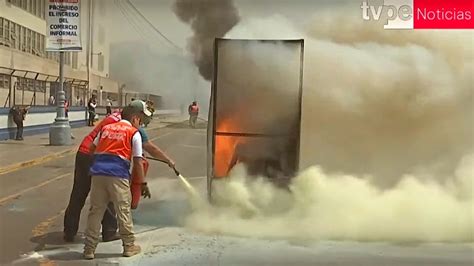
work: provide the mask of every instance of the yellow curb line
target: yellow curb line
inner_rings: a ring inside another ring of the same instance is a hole
[[[38,158],[31,160],[18,163],[10,165],[0,168],[0,175],[6,174],[20,169],[25,167],[29,167],[43,163],[49,161],[53,159],[62,157],[70,154],[76,151],[78,147],[79,146],[74,146],[74,147],[60,152],[54,153]]]
[[[0,167],[0,175],[3,175],[20,169],[25,167],[29,167],[41,164],[51,160],[54,159],[66,156],[74,152],[78,149],[78,146],[73,146],[75,147],[55,153],[31,160],[26,161],[10,165],[4,167]],[[154,130],[158,129],[163,128],[165,127],[161,125],[159,126],[147,128],[147,130]]]
[[[44,235],[47,233],[49,228],[55,220],[64,214],[66,209],[63,209],[54,215],[41,222],[35,226],[32,230],[32,236],[35,237],[39,237]]]
[[[33,237],[39,237],[40,239],[38,240],[40,249],[36,251],[41,251],[45,249],[46,244],[42,242],[46,236],[47,233],[53,223],[60,217],[64,214],[66,209],[63,209],[63,210],[36,225],[32,230],[32,233]],[[55,266],[57,265],[56,261],[50,259],[46,257],[44,257],[40,259],[39,258],[38,262],[40,266]]]

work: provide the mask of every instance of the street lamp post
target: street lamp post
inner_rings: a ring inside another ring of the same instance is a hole
[[[59,55],[59,91],[57,91],[57,102],[56,117],[53,123],[50,128],[49,135],[49,141],[50,145],[58,146],[67,145],[71,145],[71,129],[68,118],[65,114],[65,103],[64,80],[64,53],[62,50]]]

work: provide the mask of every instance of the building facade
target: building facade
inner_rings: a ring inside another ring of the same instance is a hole
[[[54,104],[58,87],[59,59],[59,52],[46,52],[45,47],[46,25],[45,16],[48,0],[0,0],[0,107],[10,107],[16,105],[25,105],[42,106]],[[66,52],[64,73],[66,97],[69,101],[71,106],[84,106],[92,92],[98,95],[99,105],[105,104],[106,97],[110,96],[114,100],[119,101],[119,83],[109,78],[109,68],[110,44],[105,27],[100,18],[105,16],[106,8],[103,1],[81,0],[81,33],[83,50],[79,52]]]

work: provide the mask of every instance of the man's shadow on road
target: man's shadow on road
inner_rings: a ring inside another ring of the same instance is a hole
[[[74,244],[82,244],[83,242],[83,238],[81,235],[77,235],[74,242],[72,242],[68,243],[63,240],[63,235],[65,234],[61,231],[56,231],[58,232],[51,232],[41,235],[30,238],[30,241],[39,245],[35,248],[35,251],[39,251],[44,250],[41,248],[47,245],[51,245],[55,246],[62,245],[64,246]]]

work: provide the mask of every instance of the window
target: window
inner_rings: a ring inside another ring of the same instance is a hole
[[[39,0],[41,1],[38,1],[37,6],[37,11],[36,15],[41,18],[43,18],[42,13],[41,15],[42,11],[42,7],[44,3],[41,3],[45,1],[43,1]]]
[[[31,53],[31,47],[32,49],[31,44],[32,36],[31,36],[32,31],[28,29],[26,29],[26,52]]]
[[[27,51],[27,41],[26,32],[27,32],[25,27],[20,27],[22,28],[21,32],[22,36],[22,40],[21,51],[27,52],[25,51]]]
[[[23,78],[19,77],[18,79],[17,77],[17,90],[34,91],[39,92],[43,92],[43,94],[46,90],[46,81],[35,80],[33,79]]]
[[[20,51],[31,53],[38,56],[45,56],[45,36],[41,34],[26,28],[20,25],[0,17],[0,45],[4,45]]]
[[[16,31],[17,45],[16,49],[21,50],[21,28],[22,28],[21,26],[17,24],[16,27]]]
[[[24,78],[17,78],[16,85],[17,90],[24,90],[24,89],[26,86],[26,79]]]
[[[36,38],[36,33],[32,31],[30,31],[31,37],[31,48],[32,48],[31,52],[34,54],[35,54]]]
[[[43,19],[45,18],[45,13],[44,15],[45,9],[45,0],[7,0],[7,2],[25,10],[26,11],[34,15]]]
[[[18,49],[18,42],[17,33],[18,25],[14,23],[11,23],[10,29],[10,33],[11,47],[14,49]]]
[[[46,5],[45,7],[45,1],[43,0],[39,0],[40,2],[40,17],[44,19],[45,19],[45,11],[46,13],[45,9]]]
[[[37,13],[37,2],[39,1],[35,0],[31,0],[31,13],[35,15],[39,15]]]
[[[0,89],[9,89],[10,87],[10,81],[11,77],[7,75],[3,74],[0,74]]]
[[[4,19],[2,18],[0,18],[0,45],[3,45],[4,38],[3,35],[4,37],[3,28],[3,23]]]
[[[35,80],[30,79],[26,79],[26,85],[25,90],[34,91],[35,89]]]
[[[44,93],[46,90],[46,82],[44,81],[35,80],[34,83],[34,85],[35,89],[33,89],[37,92],[41,92]]]
[[[21,91],[28,91],[35,92],[31,99],[30,96],[25,95],[24,96],[22,92],[19,97],[17,97],[15,101],[23,103],[25,101],[31,101],[31,104],[36,105],[42,105],[46,104],[46,89],[47,81],[36,80],[27,78],[18,77],[15,86],[16,90]],[[43,99],[41,100],[41,94],[38,93],[44,93],[42,96]],[[39,95],[40,99],[37,99]]]
[[[37,33],[36,34],[36,43],[35,48],[37,51],[37,55],[41,56],[42,55],[41,48],[41,34]]]
[[[10,39],[10,21],[6,19],[3,19],[3,42],[2,40],[3,45],[10,47],[11,46]]]
[[[36,56],[41,56],[42,54],[40,47],[41,39],[40,41],[41,34],[34,32],[32,32],[32,33],[34,37],[33,54],[38,55]]]
[[[40,34],[40,51],[43,57],[44,55],[45,57],[45,36],[44,36]]]
[[[54,61],[59,62],[59,53],[57,52],[47,52],[47,58],[52,60],[56,60]]]

